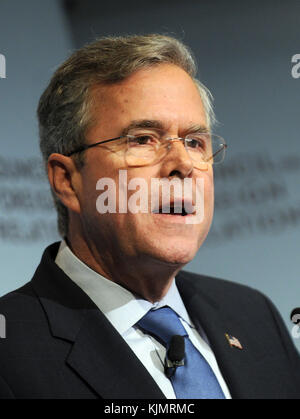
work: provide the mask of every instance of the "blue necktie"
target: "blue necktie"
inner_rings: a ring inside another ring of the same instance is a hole
[[[157,338],[168,349],[172,335],[182,335],[185,339],[185,354],[184,365],[177,367],[174,375],[170,378],[177,398],[180,399],[224,399],[224,395],[218,382],[210,366],[205,359],[192,343],[177,314],[170,307],[163,307],[156,310],[151,310],[136,324],[147,333]]]

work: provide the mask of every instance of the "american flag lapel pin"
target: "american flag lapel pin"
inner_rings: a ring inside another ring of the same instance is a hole
[[[235,337],[226,333],[225,332],[225,336],[229,344],[232,348],[234,347],[239,349],[242,350],[243,348],[239,340]]]

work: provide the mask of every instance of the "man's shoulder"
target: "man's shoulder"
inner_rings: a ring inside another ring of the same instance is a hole
[[[2,323],[1,325],[2,337],[4,332],[4,339],[0,339],[0,364],[2,372],[5,367],[5,363],[9,362],[9,358],[19,359],[32,356],[35,351],[35,347],[43,342],[45,351],[49,342],[49,327],[45,314],[38,298],[34,292],[31,281],[23,286],[5,295],[0,298],[0,312]]]
[[[53,272],[49,269],[49,265],[51,265],[50,259],[50,255],[54,256],[57,252],[60,242],[56,242],[51,244],[43,250],[41,259],[31,280],[20,287],[0,297],[0,314],[6,315],[4,312],[14,315],[12,314],[17,313],[26,316],[34,314],[36,310],[41,308],[38,297],[33,286],[33,282],[34,278],[45,278],[48,276],[53,276]]]
[[[38,300],[30,281],[23,286],[4,295],[0,299],[0,314],[10,319],[10,320],[23,319],[23,320],[29,317],[35,318],[38,311],[40,314],[41,307]]]
[[[246,285],[231,281],[211,276],[196,274],[186,271],[181,271],[176,277],[176,282],[181,294],[187,296],[188,302],[192,296],[197,295],[202,297],[202,301],[206,301],[216,307],[221,308],[224,313],[236,313],[249,312],[254,317],[269,314],[274,311],[277,313],[278,311],[270,299],[261,291]],[[254,314],[253,307],[257,308],[256,309]]]
[[[176,277],[177,281],[181,282],[182,286],[192,287],[197,292],[206,292],[212,294],[216,297],[221,296],[224,298],[225,295],[236,296],[241,296],[253,298],[258,298],[265,297],[262,292],[249,286],[236,282],[229,280],[211,276],[193,273],[188,271],[181,271]]]

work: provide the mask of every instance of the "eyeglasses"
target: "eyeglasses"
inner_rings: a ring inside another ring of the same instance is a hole
[[[163,159],[171,149],[172,142],[177,141],[181,142],[184,146],[189,156],[193,160],[194,168],[203,169],[204,165],[221,163],[224,159],[227,146],[224,139],[217,135],[206,132],[193,134],[190,134],[183,138],[179,137],[165,137],[157,133],[144,131],[132,133],[111,139],[101,141],[88,145],[84,145],[65,155],[70,156],[96,146],[106,144],[118,140],[125,139],[123,146],[125,160],[128,166],[144,166],[157,163]]]

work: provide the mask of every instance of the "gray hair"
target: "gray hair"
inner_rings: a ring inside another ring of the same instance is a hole
[[[178,40],[172,37],[156,34],[139,36],[135,35],[120,37],[106,37],[98,39],[73,53],[55,72],[48,86],[42,95],[39,102],[38,111],[40,146],[44,162],[47,168],[48,157],[53,153],[68,154],[85,143],[85,134],[87,130],[93,123],[91,108],[92,103],[91,88],[98,84],[114,83],[125,79],[133,73],[140,69],[164,63],[174,64],[186,71],[192,78],[197,85],[206,113],[207,121],[210,127],[215,121],[212,103],[212,96],[208,89],[195,77],[197,71],[195,61],[188,47]],[[53,197],[58,216],[58,231],[63,238],[68,235],[68,210],[52,190]],[[84,166],[84,157],[82,152],[74,156],[75,163],[79,169]]]

